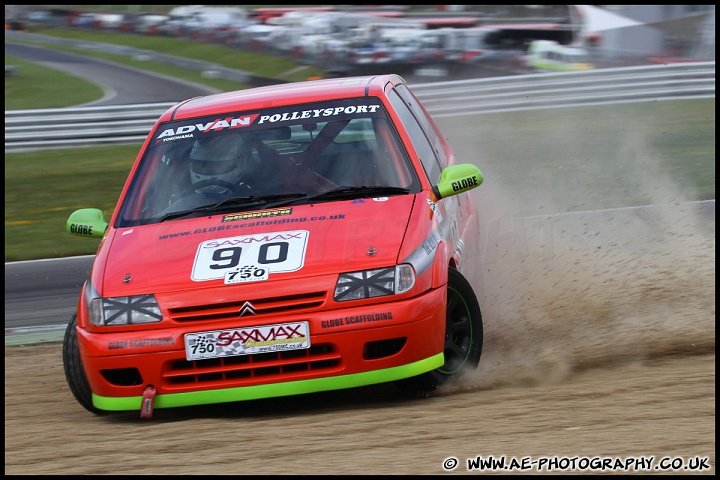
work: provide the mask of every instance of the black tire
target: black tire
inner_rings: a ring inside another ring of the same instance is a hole
[[[400,380],[396,383],[404,390],[417,393],[432,391],[456,378],[464,371],[477,369],[482,354],[483,336],[483,326],[480,308],[475,293],[470,284],[461,273],[453,268],[449,268],[445,339],[444,349],[445,363],[442,367],[415,377]]]
[[[84,369],[80,355],[77,338],[77,314],[74,314],[65,331],[62,351],[64,371],[67,383],[73,395],[81,406],[93,413],[99,415],[106,413],[94,407],[92,403],[92,393]]]

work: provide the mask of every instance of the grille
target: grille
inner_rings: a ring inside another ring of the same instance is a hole
[[[268,315],[288,314],[299,312],[305,312],[319,308],[324,304],[327,296],[326,292],[312,292],[303,294],[257,299],[245,299],[221,303],[201,305],[170,309],[169,313],[172,320],[179,322],[194,322],[213,321],[238,318],[241,311],[248,303],[252,304],[254,314],[247,318]]]
[[[264,383],[276,381],[287,381],[304,376],[308,373],[319,373],[326,374],[340,369],[341,357],[332,344],[319,344],[307,349],[217,358],[192,361],[182,360],[172,361],[163,374],[164,381],[171,385],[203,384],[208,383],[224,383],[225,387],[255,384],[259,378]]]

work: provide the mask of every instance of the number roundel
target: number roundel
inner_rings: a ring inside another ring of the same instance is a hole
[[[202,281],[224,279],[226,283],[235,283],[245,281],[267,280],[269,274],[296,271],[303,267],[307,247],[309,232],[304,230],[275,232],[265,234],[258,234],[209,240],[199,244],[191,277],[195,281]]]

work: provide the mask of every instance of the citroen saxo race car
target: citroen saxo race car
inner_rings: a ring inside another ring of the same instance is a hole
[[[470,283],[478,251],[479,223],[470,191],[484,182],[481,172],[474,164],[459,164],[439,128],[400,76],[387,75],[310,81],[237,91],[190,99],[168,109],[156,123],[138,155],[109,223],[99,209],[79,209],[69,217],[66,229],[72,234],[102,238],[89,277],[80,294],[77,311],[66,331],[63,349],[64,372],[77,402],[93,413],[136,410],[147,419],[158,409],[294,395],[390,382],[411,391],[431,391],[467,369],[475,369],[481,357],[483,330],[480,307]]]

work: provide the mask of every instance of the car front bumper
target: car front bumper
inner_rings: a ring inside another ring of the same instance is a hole
[[[187,361],[183,338],[185,334],[208,330],[207,325],[181,325],[173,328],[117,333],[91,333],[82,328],[78,328],[78,339],[83,363],[93,395],[93,403],[96,408],[109,411],[140,410],[144,391],[150,385],[156,390],[155,409],[258,399],[349,388],[393,381],[418,375],[442,367],[446,309],[446,289],[440,288],[410,299],[367,306],[274,317],[265,324],[281,324],[306,320],[309,325],[311,346],[307,349]],[[213,331],[233,327],[213,324]]]

